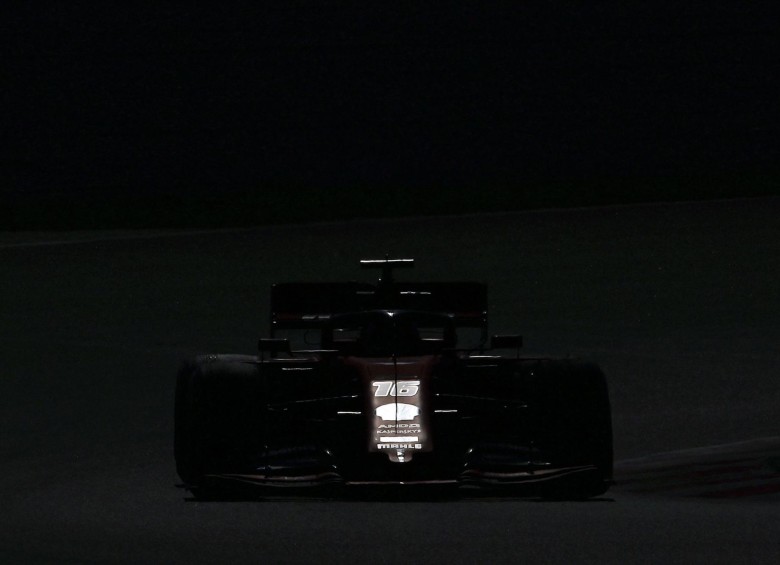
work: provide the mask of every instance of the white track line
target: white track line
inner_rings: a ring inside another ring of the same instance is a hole
[[[568,214],[586,210],[594,211],[633,208],[684,206],[694,204],[718,204],[756,200],[765,200],[768,205],[780,204],[780,197],[766,196],[704,200],[695,200],[652,202],[561,208],[544,208],[523,210],[457,214],[448,214],[432,216],[411,216],[376,218],[359,218],[348,220],[338,220],[292,224],[267,225],[233,228],[185,230],[146,231],[139,233],[127,233],[110,235],[98,230],[91,233],[100,235],[85,235],[85,237],[69,239],[49,239],[37,241],[28,241],[0,243],[0,249],[27,248],[70,245],[116,241],[145,240],[229,233],[258,232],[273,230],[305,229],[336,225],[347,225],[403,223],[422,221],[453,220],[484,217],[489,218],[557,213]]]
[[[654,494],[667,494],[676,496],[727,499],[773,496],[780,494],[780,437],[767,437],[753,440],[657,454],[639,458],[615,462],[615,477],[619,487],[630,492]]]

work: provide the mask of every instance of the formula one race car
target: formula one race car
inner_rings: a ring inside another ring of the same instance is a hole
[[[413,266],[413,259],[361,260],[363,267],[383,270],[377,285],[357,282],[276,284],[272,287],[270,338],[259,340],[259,355],[205,355],[184,364],[177,378],[175,414],[175,454],[177,470],[186,487],[197,497],[239,485],[256,487],[419,483],[493,487],[552,498],[585,498],[605,493],[612,480],[612,439],[610,406],[604,377],[598,366],[571,361],[520,357],[521,336],[492,336],[488,347],[486,284],[471,282],[396,282],[392,270]]]

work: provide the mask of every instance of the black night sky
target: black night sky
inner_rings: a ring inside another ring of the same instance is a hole
[[[473,206],[483,209],[559,204],[594,202],[679,197],[672,192],[688,186],[693,197],[775,192],[780,154],[778,147],[778,22],[771,9],[754,2],[619,2],[540,2],[513,8],[476,2],[447,7],[424,7],[415,3],[341,3],[312,1],[201,7],[105,2],[30,3],[11,11],[4,109],[8,147],[2,154],[1,228],[200,224],[208,207],[214,224],[309,219],[314,215],[381,215],[370,208],[386,206],[390,213],[452,211]]]

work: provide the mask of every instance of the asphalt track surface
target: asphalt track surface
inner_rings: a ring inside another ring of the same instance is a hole
[[[376,562],[709,563],[780,562],[780,500],[778,496],[780,339],[780,198],[758,199],[344,223],[203,232],[4,234],[0,242],[0,563],[160,562]],[[496,332],[520,331],[526,338],[526,353],[581,357],[598,361],[608,375],[613,404],[618,485],[601,498],[586,502],[543,502],[495,497],[437,497],[399,492],[380,499],[365,495],[344,499],[280,496],[263,501],[193,502],[176,485],[172,448],[174,374],[182,358],[198,352],[252,352],[268,321],[268,285],[281,280],[344,280],[374,275],[357,270],[358,259],[387,253],[417,258],[417,268],[402,275],[422,279],[475,279],[489,282],[492,329]]]

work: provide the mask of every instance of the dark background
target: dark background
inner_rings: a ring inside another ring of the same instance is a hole
[[[266,288],[277,280],[345,280],[357,276],[357,259],[386,251],[419,259],[414,279],[490,280],[492,330],[525,334],[528,353],[595,358],[609,377],[618,460],[777,435],[780,237],[780,197],[750,199],[329,224],[199,232],[0,234],[0,334],[4,374],[0,381],[0,562],[238,562],[355,561],[400,562],[412,554],[427,562],[518,561],[625,563],[641,555],[646,562],[779,562],[777,498],[733,502],[633,494],[617,487],[604,499],[585,504],[482,500],[429,503],[297,501],[215,504],[188,502],[178,489],[173,457],[173,377],[182,358],[201,351],[252,352],[268,320]],[[285,2],[276,7],[233,4],[206,9],[139,2],[42,2],[3,7],[1,99],[0,230],[248,225],[330,219],[775,194],[780,176],[777,13],[760,2],[591,2],[538,2],[510,10],[484,1],[445,9],[402,3]],[[730,464],[720,476],[692,473],[693,479],[730,488],[744,485]],[[777,450],[766,454],[765,480],[777,481]]]
[[[3,104],[5,148],[0,165],[0,230],[83,228],[229,226],[374,216],[412,215],[661,200],[712,198],[777,193],[780,166],[777,70],[780,66],[777,10],[762,2],[583,2],[571,1],[525,3],[513,8],[479,1],[438,8],[409,3],[283,2],[273,6],[251,2],[201,7],[113,2],[30,3],[6,10]]]

